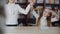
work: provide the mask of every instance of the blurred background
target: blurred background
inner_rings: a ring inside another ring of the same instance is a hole
[[[23,34],[25,33],[26,34],[26,33],[29,34],[30,33],[31,34],[31,31],[32,31],[32,34],[34,34],[35,33],[35,34],[38,34],[39,32],[36,32],[36,31],[39,31],[39,29],[37,27],[39,27],[37,26],[38,24],[36,24],[36,18],[30,13],[29,14],[25,15],[24,14],[19,14],[18,22],[19,26],[16,27],[14,26],[14,29],[13,28],[9,30],[9,29],[12,26],[6,28],[6,26],[5,26],[5,13],[4,13],[4,5],[8,2],[7,0],[0,0],[0,30],[1,32],[0,33],[3,34],[5,33],[6,29],[8,30],[8,32],[6,32],[6,34],[14,34],[15,33],[15,34],[18,33],[19,34],[19,33],[22,33]],[[34,7],[36,9],[36,12],[38,12],[39,15],[45,8],[50,9],[56,12],[60,16],[60,0],[36,0]],[[41,31],[40,33],[42,32],[42,34],[46,33],[45,34],[48,34],[51,33],[51,34],[59,34],[59,30],[60,30],[59,26],[60,26],[60,21],[55,22],[54,25],[52,24],[52,27],[55,27],[50,29],[49,33],[48,33],[48,30]],[[29,4],[28,0],[17,0],[15,1],[16,4],[19,4],[21,7],[25,9],[26,7]],[[40,6],[40,9],[36,9],[37,7]],[[19,28],[20,28],[20,26],[22,26],[21,28],[21,32]],[[27,29],[24,31],[24,29]],[[23,26],[25,26],[24,28]],[[28,28],[27,26],[29,26]],[[30,27],[30,26],[32,26]],[[17,32],[17,31],[19,31]],[[33,32],[33,31],[35,31]],[[13,26],[12,27],[13,27]],[[37,26],[37,27],[36,27]],[[13,30],[12,29],[13,29]],[[15,31],[16,30],[16,31]],[[24,32],[23,32],[24,31]],[[36,33],[35,32],[36,32]],[[47,32],[47,33],[46,32]],[[56,33],[55,33],[56,32]]]

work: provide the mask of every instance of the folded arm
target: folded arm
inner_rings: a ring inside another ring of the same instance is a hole
[[[54,11],[50,11],[52,12],[52,16],[54,16],[56,17],[50,20],[54,21],[59,21],[59,15],[57,15]]]
[[[18,4],[18,9],[20,13],[24,14],[28,14],[29,11],[31,6],[30,7],[30,3],[26,8],[27,9],[22,9]]]

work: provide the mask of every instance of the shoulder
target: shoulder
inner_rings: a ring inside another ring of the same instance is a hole
[[[6,6],[7,6],[7,4],[3,5]]]
[[[8,4],[6,4],[3,6],[7,8],[8,6]]]
[[[6,6],[8,6],[8,4],[3,5]]]
[[[22,7],[18,4],[16,4],[14,5],[18,8],[20,8]]]

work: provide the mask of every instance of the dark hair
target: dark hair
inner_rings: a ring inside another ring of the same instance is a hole
[[[39,23],[41,18],[43,14],[43,11],[42,11],[39,16],[39,17],[37,21],[37,26],[41,25]]]
[[[47,21],[47,26],[49,26],[50,28],[51,23],[51,19],[52,13],[50,11],[49,16],[48,15],[46,19]]]

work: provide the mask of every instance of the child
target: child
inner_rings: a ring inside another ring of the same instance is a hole
[[[54,12],[52,10],[46,9],[44,10],[43,14],[40,20],[40,27],[41,29],[49,29],[50,25],[53,24],[51,22],[58,21],[59,20],[59,16]],[[56,16],[54,18],[51,17]],[[50,23],[49,23],[50,22]]]
[[[14,26],[15,26],[19,23],[17,22],[18,16],[18,12],[24,14],[28,14],[29,11],[32,5],[33,7],[34,3],[35,2],[31,2],[33,1],[31,0],[30,4],[25,8],[27,9],[23,9],[17,4],[15,4],[15,0],[7,0],[9,1],[8,4],[5,5],[5,9],[6,19],[6,25],[11,26],[9,25]]]

